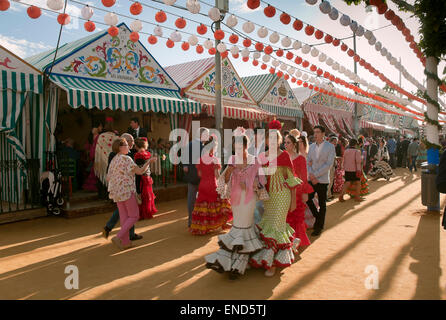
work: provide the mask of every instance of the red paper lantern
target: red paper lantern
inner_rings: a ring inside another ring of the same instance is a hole
[[[138,32],[131,32],[129,36],[129,37],[132,42],[136,42],[139,41],[139,36]]]
[[[248,62],[249,61],[249,57],[242,57],[242,61],[244,62]]]
[[[258,66],[259,63],[258,60],[253,60],[252,63],[254,66]]]
[[[257,44],[256,42],[255,48],[256,50],[261,52],[262,50],[263,52],[264,46],[262,43],[258,42]]]
[[[386,14],[385,13],[388,9],[388,7],[386,3],[381,3],[378,7],[378,13],[382,15],[382,14]]]
[[[308,83],[306,82],[304,82],[303,85],[304,87],[308,87]]]
[[[285,52],[281,49],[279,49],[276,51],[276,55],[279,57],[282,57],[284,53]]]
[[[9,0],[0,0],[0,11],[6,11],[10,8],[10,4]]]
[[[363,59],[362,58],[359,62],[359,63],[361,66],[365,66],[365,60]]]
[[[215,55],[216,53],[216,49],[213,47],[209,49],[208,52],[210,55]]]
[[[233,55],[233,58],[238,59],[239,57],[239,53],[235,54],[235,56],[233,53],[232,57]]]
[[[409,36],[410,35],[410,31],[406,26],[402,31],[403,35],[405,36]]]
[[[247,47],[247,48],[251,46],[252,43],[250,39],[244,39],[243,44],[243,46]]]
[[[392,24],[396,26],[400,20],[400,19],[399,17],[395,15],[391,21]]]
[[[275,73],[275,69],[272,67],[270,67],[269,71],[272,75],[273,74]]]
[[[278,71],[277,74],[277,75],[280,79],[283,75],[283,72],[282,71]]]
[[[291,60],[294,56],[292,52],[288,51],[286,55],[286,58],[289,60]]]
[[[293,28],[298,31],[299,31],[303,28],[303,24],[301,20],[297,19],[296,19],[293,24]]]
[[[319,40],[323,38],[324,34],[322,31],[318,30],[315,32],[315,38]]]
[[[62,25],[66,25],[70,23],[71,19],[69,15],[65,13],[62,13],[58,15],[57,19],[58,23]]]
[[[214,37],[216,40],[220,40],[224,39],[225,35],[224,31],[220,29],[218,31],[217,29],[214,33]]]
[[[302,83],[303,81],[299,79],[299,81],[298,79],[296,83],[298,84],[296,85],[302,85]]]
[[[228,55],[228,51],[226,51],[220,54],[221,56],[221,58],[226,58]]]
[[[306,60],[305,59],[302,63],[302,66],[306,68],[309,66],[309,62]]]
[[[229,38],[229,40],[232,44],[236,44],[238,42],[239,38],[236,34],[232,34]]]
[[[280,16],[280,20],[283,24],[288,25],[290,23],[291,19],[291,18],[287,13],[283,12]]]
[[[108,34],[113,37],[115,37],[119,34],[119,30],[116,26],[112,26],[108,28]]]
[[[328,79],[330,75],[330,73],[326,71],[325,73],[324,71],[324,77]]]
[[[173,41],[170,39],[169,38],[166,42],[166,46],[169,48],[173,48],[174,46],[174,41]]]
[[[291,79],[292,84],[293,83],[295,83],[297,79],[293,77]]]
[[[140,15],[143,10],[143,6],[138,2],[134,2],[130,7],[130,13],[134,15]]]
[[[176,19],[175,24],[177,28],[182,29],[186,26],[186,21],[185,19],[181,17],[181,18]]]
[[[405,28],[405,24],[402,22],[400,23],[398,23],[397,26],[396,26],[399,31],[401,31]]]
[[[273,48],[272,47],[268,45],[269,46],[267,46],[264,48],[264,52],[269,55],[273,52]]]
[[[204,49],[201,45],[197,45],[196,47],[196,51],[198,54],[202,54],[204,50]]]
[[[311,71],[314,72],[317,70],[317,66],[313,64],[312,64],[310,68]]]
[[[311,36],[314,32],[314,27],[310,25],[307,25],[305,28],[305,33],[309,36]]]
[[[361,61],[360,60],[360,59],[359,55],[355,55],[354,57],[354,61],[357,62]]]
[[[340,40],[338,39],[334,39],[332,43],[332,45],[336,47],[340,45]]]
[[[33,19],[36,19],[40,17],[41,15],[41,9],[38,7],[33,5],[29,7],[28,6],[27,12],[28,16]]]
[[[285,74],[284,77],[285,80],[288,80],[290,76],[287,74]]]
[[[353,57],[355,54],[355,52],[351,49],[349,49],[347,53],[350,57]]]
[[[149,44],[153,45],[157,43],[157,37],[153,35],[150,35],[148,38],[148,40]]]
[[[323,70],[319,68],[317,71],[317,75],[320,76],[323,74]]]
[[[251,9],[253,10],[259,7],[260,5],[260,0],[248,0],[247,2],[247,6]]]
[[[84,29],[88,32],[93,32],[95,29],[95,23],[91,21],[88,21],[84,23]]]
[[[264,70],[267,68],[267,65],[263,63],[261,66],[261,69]]]
[[[313,89],[314,87],[311,83],[308,87],[309,89]]]
[[[294,61],[296,64],[301,64],[303,60],[301,57],[297,56]]]
[[[331,35],[327,34],[324,39],[326,43],[331,43],[333,41],[333,37]]]
[[[162,23],[166,21],[167,20],[167,16],[165,12],[161,10],[162,11],[158,11],[155,16],[155,20],[159,23]]]
[[[190,46],[191,45],[187,42],[183,42],[181,46],[182,50],[186,51],[189,50]]]
[[[269,4],[266,8],[265,6],[264,12],[265,16],[266,16],[270,18],[274,16],[276,12],[276,11],[275,7],[274,7],[270,5]]]
[[[388,10],[385,14],[385,18],[390,21],[395,17],[395,12],[392,10]]]
[[[102,0],[102,4],[106,7],[112,7],[116,2],[116,0]]]
[[[198,34],[203,35],[207,33],[207,27],[205,25],[201,24],[197,27],[197,32]]]
[[[341,48],[341,50],[345,52],[346,50],[347,52],[348,46],[346,44],[342,43]]]
[[[411,42],[409,46],[411,49],[414,49],[416,46],[415,42]]]
[[[314,87],[315,92],[316,91],[319,91],[319,87],[315,86],[317,87]]]

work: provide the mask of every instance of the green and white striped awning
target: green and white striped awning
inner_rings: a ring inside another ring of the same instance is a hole
[[[0,70],[0,76],[1,90],[9,89],[18,92],[22,92],[31,91],[38,94],[43,92],[43,76],[37,73],[33,73],[25,74],[27,73],[9,71],[5,70]]]
[[[119,83],[56,75],[51,75],[50,79],[57,85],[62,88],[67,92],[68,103],[74,108],[82,106],[88,109],[97,108],[103,110],[107,108],[112,110],[135,111],[173,113],[178,113],[182,114],[189,113],[201,113],[201,103],[185,98],[181,98],[179,92],[175,91],[159,89],[141,86],[130,85]]]
[[[281,116],[294,117],[303,118],[303,114],[302,110],[285,107],[279,106],[275,106],[264,104],[259,104],[259,106],[263,109],[267,111],[279,115],[277,116]]]

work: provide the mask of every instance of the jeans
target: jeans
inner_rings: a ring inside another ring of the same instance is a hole
[[[411,172],[412,170],[412,169],[416,171],[417,171],[416,164],[417,156],[412,156],[410,157],[410,161],[409,168]]]
[[[135,195],[133,193],[129,200],[117,202],[117,204],[119,211],[120,220],[121,228],[117,235],[117,236],[121,241],[124,246],[131,243],[129,236],[129,231],[139,219],[139,209]]]
[[[188,227],[190,227],[191,226],[192,214],[197,196],[198,190],[198,185],[190,184],[189,182],[188,187],[188,216]]]
[[[111,217],[107,223],[106,224],[106,228],[111,231],[114,228],[118,221],[120,217],[119,213],[119,209],[117,208],[113,213]],[[130,240],[134,238],[135,236],[135,230],[134,226],[132,226],[129,231],[129,236]]]
[[[314,185],[310,182],[314,190],[314,193],[309,194],[307,204],[313,215],[316,219],[314,226],[314,231],[321,231],[324,227],[325,218],[326,212],[326,206],[327,194],[328,184],[323,184],[319,183]],[[319,212],[315,206],[313,200],[316,192],[318,196],[319,208],[320,206]]]

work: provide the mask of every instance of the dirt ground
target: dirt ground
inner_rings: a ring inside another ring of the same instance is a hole
[[[261,270],[251,269],[238,281],[231,281],[225,276],[205,268],[203,257],[217,249],[217,233],[204,236],[192,236],[187,231],[187,218],[186,199],[158,204],[159,213],[154,219],[137,222],[137,232],[145,237],[135,243],[136,247],[121,252],[109,241],[101,237],[100,231],[111,214],[102,214],[76,219],[50,217],[0,226],[0,299],[446,299],[446,272],[442,272],[446,265],[446,230],[441,228],[441,214],[426,214],[421,203],[420,173],[411,175],[407,169],[398,169],[394,178],[387,182],[382,179],[370,182],[371,193],[359,204],[351,200],[341,203],[336,200],[328,204],[326,228],[320,237],[313,239],[311,244],[291,267],[281,270],[273,278],[266,278]],[[66,277],[65,268],[73,264],[79,269],[79,289],[67,290],[64,285]],[[372,275],[379,287],[366,288]]]

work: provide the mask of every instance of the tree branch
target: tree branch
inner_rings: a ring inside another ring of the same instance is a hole
[[[400,0],[390,0],[398,6],[400,10],[407,11],[414,13],[415,13],[415,7],[407,2],[408,1]]]

